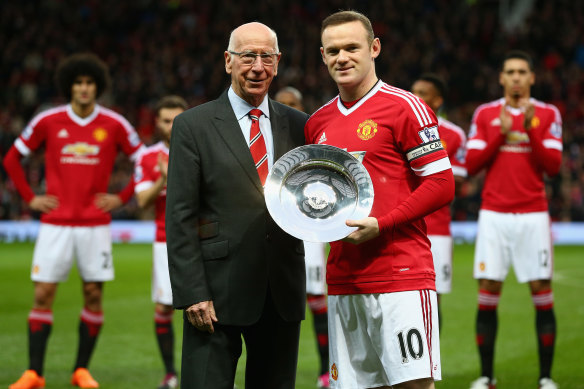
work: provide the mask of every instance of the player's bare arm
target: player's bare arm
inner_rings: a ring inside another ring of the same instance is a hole
[[[109,212],[116,208],[122,206],[123,202],[119,195],[115,194],[105,193],[96,193],[95,203],[96,207],[104,212]]]
[[[380,235],[379,227],[377,219],[373,217],[367,217],[359,220],[347,220],[346,225],[350,227],[357,227],[358,229],[350,234],[342,240],[357,245],[372,239]]]
[[[213,323],[218,321],[215,312],[213,302],[212,300],[208,301],[205,301],[194,304],[185,310],[188,319],[190,323],[200,331],[205,331],[211,334],[214,333]]]
[[[57,197],[53,195],[35,195],[29,204],[30,208],[36,211],[41,211],[39,212],[47,213],[54,209],[55,209],[59,206],[59,202]]]

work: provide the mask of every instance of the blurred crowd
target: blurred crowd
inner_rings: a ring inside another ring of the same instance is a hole
[[[180,94],[193,106],[217,97],[228,85],[223,56],[231,30],[242,23],[257,20],[274,28],[278,35],[282,59],[271,93],[289,84],[303,92],[306,110],[311,113],[338,93],[322,62],[319,50],[320,22],[329,14],[340,9],[354,9],[364,13],[372,20],[374,29],[382,44],[381,54],[377,61],[378,76],[385,82],[407,90],[422,72],[436,72],[445,79],[449,87],[446,105],[440,113],[467,131],[473,111],[479,104],[501,97],[502,92],[498,82],[498,69],[503,53],[509,49],[523,49],[535,58],[536,84],[532,91],[533,97],[554,104],[560,109],[564,123],[564,160],[561,175],[548,181],[550,212],[555,221],[584,221],[584,2],[534,0],[532,10],[512,28],[505,24],[501,4],[514,2],[470,0],[377,1],[317,0],[247,2],[183,0],[138,0],[130,2],[111,0],[48,0],[40,1],[23,0],[15,2],[1,2],[0,9],[0,156],[4,155],[12,143],[36,112],[64,102],[55,87],[53,79],[56,66],[63,57],[78,51],[93,51],[109,65],[113,85],[100,102],[124,115],[136,128],[145,143],[150,145],[156,138],[153,129],[153,105],[165,94]],[[24,219],[36,217],[21,200],[4,172],[0,170],[0,219]],[[454,220],[475,220],[479,209],[481,181],[479,177],[468,181],[454,207]],[[44,192],[43,155],[26,160],[28,178],[35,191]],[[111,183],[112,192],[121,189],[130,178],[131,163],[121,158]],[[115,219],[133,219],[147,217],[132,202],[114,214]]]

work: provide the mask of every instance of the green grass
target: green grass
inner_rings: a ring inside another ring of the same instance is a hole
[[[113,388],[155,388],[163,374],[153,330],[153,308],[150,297],[151,245],[115,245],[116,280],[106,285],[104,302],[105,324],[91,363],[91,370],[103,389]],[[476,281],[472,279],[472,245],[457,245],[455,249],[454,279],[453,292],[442,298],[443,322],[441,340],[443,381],[436,384],[438,389],[467,388],[470,381],[477,377],[479,370],[478,356],[474,340],[474,323],[477,301]],[[555,251],[555,274],[554,291],[558,330],[553,375],[563,389],[584,388],[584,301],[581,297],[584,291],[584,247],[558,246]],[[29,243],[0,244],[0,387],[6,387],[17,378],[27,366],[26,318],[32,303],[32,285],[29,275],[33,244]],[[499,334],[497,342],[495,369],[499,382],[498,389],[535,388],[538,371],[533,309],[527,285],[517,283],[512,273],[505,284],[499,308]],[[45,367],[48,388],[69,388],[69,378],[76,351],[78,318],[81,307],[81,284],[74,268],[68,281],[60,285],[54,308],[54,325],[48,348]],[[309,313],[302,327],[297,384],[298,389],[314,389],[319,364],[312,329],[311,317]],[[181,315],[177,311],[174,323],[177,336],[176,357],[178,366],[180,359]],[[237,373],[237,385],[243,389],[243,358]]]

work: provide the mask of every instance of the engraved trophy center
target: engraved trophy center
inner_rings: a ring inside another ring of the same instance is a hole
[[[334,190],[329,186],[321,182],[314,182],[307,185],[306,186],[303,191],[304,199],[302,206],[302,210],[310,216],[316,218],[320,218],[325,217],[331,213],[337,200]]]

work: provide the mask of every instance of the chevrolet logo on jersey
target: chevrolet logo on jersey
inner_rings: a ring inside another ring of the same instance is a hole
[[[66,154],[78,156],[93,156],[99,154],[99,146],[90,144],[83,142],[77,142],[77,143],[65,145],[62,150],[61,154]]]
[[[363,140],[368,140],[375,136],[376,132],[378,131],[377,128],[377,122],[376,124],[373,120],[367,119],[369,120],[366,120],[360,124],[357,130],[358,137]]]
[[[529,138],[527,133],[516,131],[510,131],[506,136],[506,143],[508,144],[512,144],[529,143]]]

